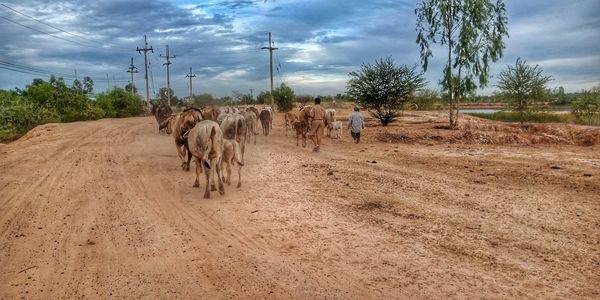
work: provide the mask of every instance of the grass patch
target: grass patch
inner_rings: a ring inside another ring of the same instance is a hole
[[[559,113],[537,112],[531,112],[523,114],[524,122],[533,123],[577,123],[575,117],[570,113]],[[509,122],[521,122],[521,116],[518,112],[504,111],[501,111],[493,113],[466,113],[476,117],[498,121]]]
[[[23,135],[23,134],[16,132],[12,130],[4,129],[0,129],[0,142],[6,142],[13,141],[17,139]]]

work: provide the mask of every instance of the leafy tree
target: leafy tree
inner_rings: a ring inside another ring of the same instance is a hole
[[[143,106],[142,100],[137,95],[135,96],[121,88],[115,87],[109,92],[100,94],[97,98],[96,103],[105,113],[105,117],[130,117],[139,115],[141,113]]]
[[[81,94],[83,93],[83,86],[81,82],[77,79],[76,78],[73,82],[73,86],[72,87],[75,92]]]
[[[600,86],[592,88],[590,91],[585,91],[577,96],[577,98],[571,104],[571,111],[574,116],[580,121],[584,122],[591,125],[600,125]]]
[[[494,62],[501,58],[504,47],[503,37],[508,35],[506,26],[507,20],[505,15],[506,9],[502,0],[497,0],[495,4],[489,0],[423,0],[417,6],[415,12],[417,16],[417,42],[420,47],[420,53],[423,70],[427,70],[429,58],[433,56],[431,44],[439,43],[447,48],[447,61],[443,73],[441,83],[443,90],[449,94],[449,119],[450,127],[455,128],[458,123],[459,104],[462,96],[476,89],[476,80],[480,87],[486,86],[488,82],[489,61]]]
[[[314,99],[311,95],[303,94],[305,95],[300,95],[296,96],[296,101],[300,103],[305,104],[310,103]]]
[[[551,76],[543,76],[543,71],[538,65],[532,66],[526,64],[526,62],[518,58],[516,62],[515,66],[507,66],[507,70],[500,72],[498,79],[498,83],[497,87],[501,90],[503,96],[511,102],[512,109],[519,113],[521,124],[524,122],[525,113],[531,111],[536,100],[542,99],[546,94],[546,89],[545,85],[551,80]]]
[[[169,94],[171,95],[171,99],[173,99],[174,95],[174,93],[173,89],[163,87],[159,89],[157,93],[157,98],[163,103],[167,104],[168,102],[168,98]]]
[[[83,90],[84,94],[89,94],[93,92],[93,86],[94,84],[92,78],[88,76],[85,76],[83,80]]]
[[[259,104],[263,104],[270,103],[271,96],[269,91],[261,91],[257,97],[257,101]]]
[[[138,90],[134,83],[133,85],[131,82],[129,83],[123,88],[127,91],[131,92],[131,91],[133,87],[133,94],[137,96]]]
[[[241,98],[241,102],[244,104],[253,104],[255,102],[253,96],[250,94],[243,94]]]
[[[205,93],[197,95],[194,95],[192,100],[192,104],[197,107],[202,107],[207,105],[216,103],[216,101],[212,94]]]
[[[295,98],[294,91],[288,86],[283,83],[277,88],[273,91],[273,95],[274,101],[277,105],[279,112],[288,112],[293,109],[293,105]]]
[[[398,117],[398,111],[413,95],[416,91],[424,87],[426,84],[423,74],[416,71],[416,67],[409,67],[405,65],[396,66],[392,58],[387,58],[376,61],[374,65],[362,63],[360,71],[350,73],[351,78],[348,83],[347,88],[347,94],[356,99],[362,106],[375,111],[371,114],[380,120],[382,125],[386,126]]]
[[[422,89],[417,92],[415,97],[410,101],[415,104],[418,110],[423,110],[435,108],[439,105],[439,101],[441,101],[440,93],[438,91],[430,89]]]

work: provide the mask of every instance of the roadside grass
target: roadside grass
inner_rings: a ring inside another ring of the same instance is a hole
[[[17,139],[23,135],[22,133],[19,133],[12,130],[6,129],[0,129],[0,142],[8,142],[13,141]]]
[[[561,113],[539,112],[530,112],[524,114],[524,122],[533,123],[563,123],[589,125],[600,126],[600,119],[596,118],[597,119],[585,120],[576,118],[572,113]],[[500,111],[493,113],[467,113],[468,115],[491,120],[507,122],[521,122],[521,117],[518,112],[506,111]]]

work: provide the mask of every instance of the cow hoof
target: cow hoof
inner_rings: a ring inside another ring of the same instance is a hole
[[[219,192],[220,195],[224,195],[225,193],[224,188],[222,187],[220,187]]]
[[[237,188],[241,188],[241,183],[238,183],[237,186]]]
[[[205,199],[209,199],[210,197],[210,193],[208,192],[206,192],[203,197]]]
[[[195,181],[193,185],[193,187],[199,187],[199,182],[197,181]]]
[[[216,191],[217,190],[215,186],[216,185],[212,185],[211,183],[211,187],[210,190],[212,191]]]

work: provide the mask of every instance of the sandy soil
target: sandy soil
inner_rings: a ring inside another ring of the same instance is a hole
[[[384,143],[374,137],[382,128],[367,128],[363,144],[354,145],[346,130],[342,140],[326,139],[321,153],[312,153],[309,148],[295,147],[295,138],[286,135],[278,113],[273,136],[259,136],[257,145],[247,146],[242,188],[227,187],[224,197],[214,193],[212,199],[202,199],[202,188],[193,188],[194,173],[181,171],[171,137],[158,135],[154,118],[116,119],[40,126],[16,142],[0,146],[0,298],[95,298],[316,299],[473,298],[600,298],[600,148],[565,145],[498,145],[423,143]],[[402,123],[395,128],[418,125]]]

